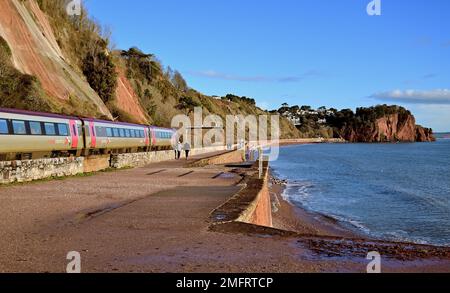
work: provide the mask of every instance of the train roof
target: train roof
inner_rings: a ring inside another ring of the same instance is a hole
[[[159,130],[170,131],[174,131],[176,130],[172,129],[160,127],[149,125],[136,124],[124,122],[116,122],[105,120],[98,119],[92,118],[81,118],[82,120],[87,121],[91,121],[95,122],[108,124],[115,125],[127,126],[138,127],[149,127],[153,129]]]
[[[43,117],[52,118],[67,119],[78,120],[82,120],[79,118],[74,116],[70,116],[58,114],[39,112],[37,112],[25,110],[6,108],[0,108],[0,112],[11,114],[26,115]]]
[[[151,126],[149,127],[156,130],[171,131],[177,131],[173,128],[167,128],[155,126]]]
[[[124,122],[117,122],[106,120],[97,119],[93,118],[81,118],[81,120],[86,121],[102,123],[108,124],[125,126],[140,127],[148,127],[148,125],[137,124]]]
[[[86,118],[64,115],[60,114],[37,112],[25,110],[6,108],[0,108],[0,112],[11,114],[25,115],[52,118],[64,119],[79,120],[95,122],[108,124],[115,125],[127,126],[138,127],[151,127],[152,129],[168,131],[175,131],[174,129],[164,128],[155,126],[147,125],[137,124],[122,122],[117,122],[111,121],[92,118]]]

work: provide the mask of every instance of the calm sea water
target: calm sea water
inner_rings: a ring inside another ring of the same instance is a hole
[[[400,144],[331,144],[292,146],[282,148],[279,160],[271,164],[275,174],[282,179],[287,179],[289,183],[284,196],[293,203],[309,210],[333,217],[362,233],[381,239],[450,246],[450,140],[440,140],[434,143]]]

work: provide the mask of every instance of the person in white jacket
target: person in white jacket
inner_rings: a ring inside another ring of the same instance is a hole
[[[188,160],[189,154],[191,150],[191,146],[187,141],[184,145],[184,148],[186,156],[186,160]]]
[[[178,142],[177,145],[177,159],[178,161],[181,157],[181,153],[183,148],[181,142]]]

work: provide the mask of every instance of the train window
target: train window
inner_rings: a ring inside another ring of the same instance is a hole
[[[53,123],[44,123],[44,127],[45,129],[46,135],[50,135],[52,136],[56,135],[56,131],[55,126]]]
[[[80,125],[78,125],[78,136],[82,136],[82,132],[83,134],[82,130],[82,126]]]
[[[99,137],[107,137],[107,131],[105,127],[96,127],[96,136]]]
[[[107,128],[106,131],[107,137],[112,137],[113,136],[112,129],[111,128]]]
[[[143,130],[140,130],[140,137],[143,138],[145,137],[145,134]]]
[[[7,134],[9,133],[7,121],[3,119],[0,119],[0,134]]]
[[[14,120],[12,121],[13,129],[14,134],[22,135],[26,134],[26,130],[25,121],[20,121]]]
[[[131,137],[130,130],[129,129],[125,129],[125,135],[127,138]]]
[[[68,136],[69,134],[68,128],[66,124],[58,124],[58,129],[60,137],[61,136]]]
[[[113,132],[114,137],[120,137],[119,131],[116,127],[115,129],[114,127]]]
[[[140,138],[140,135],[139,130],[134,130],[134,135],[136,138]]]
[[[130,135],[133,139],[134,138],[136,137],[135,132],[135,130],[131,129],[130,131]]]
[[[41,123],[39,122],[29,122],[30,127],[30,131],[32,135],[42,135],[42,130]]]

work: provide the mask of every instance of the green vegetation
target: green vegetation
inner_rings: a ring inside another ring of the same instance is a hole
[[[6,40],[4,40],[0,35],[0,50],[4,55],[5,59],[6,57],[10,58],[12,54],[11,49],[10,49],[8,44],[7,44]]]
[[[187,116],[188,115],[192,112],[194,111],[195,107],[197,107],[201,106],[201,104],[196,102],[191,98],[193,97],[183,97],[179,99],[179,103],[177,106],[178,109],[186,111]]]
[[[99,52],[105,52],[105,48],[109,45],[109,34],[108,30],[104,28],[88,17],[87,11],[83,8],[79,17],[72,17],[68,15],[65,9],[67,1],[63,0],[36,0],[42,11],[47,15],[55,35],[58,44],[69,61],[79,73],[82,73],[82,69],[87,56],[91,55],[95,56]]]
[[[245,97],[240,97],[235,95],[229,94],[228,94],[224,97],[222,97],[222,100],[230,101],[232,102],[239,103],[241,102],[256,106],[256,103],[254,99]]]
[[[114,99],[115,92],[117,85],[117,75],[115,67],[111,57],[107,53],[106,43],[102,40],[98,40],[100,44],[94,47],[92,51],[88,52],[86,56],[84,57],[82,67],[83,73],[86,77],[90,85],[98,94],[105,103]]]

